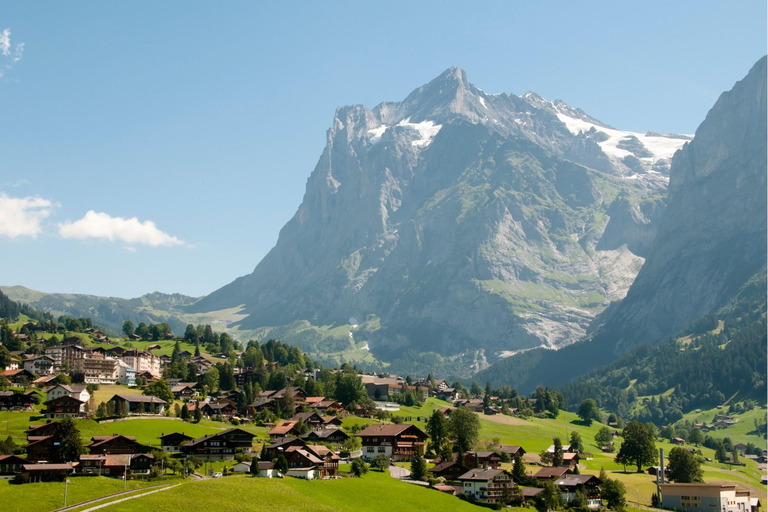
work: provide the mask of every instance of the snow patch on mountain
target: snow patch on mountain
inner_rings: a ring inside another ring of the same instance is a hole
[[[396,126],[412,129],[418,132],[420,139],[412,141],[411,144],[418,147],[425,147],[429,145],[442,127],[442,125],[436,124],[432,121],[423,121],[419,123],[410,123],[410,117],[399,122]],[[375,143],[379,141],[387,129],[392,127],[383,125],[376,128],[368,130],[371,143]]]

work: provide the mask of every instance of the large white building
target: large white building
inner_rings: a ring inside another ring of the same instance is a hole
[[[662,508],[690,512],[751,512],[751,495],[749,490],[743,489],[734,484],[664,484],[660,485],[662,497]]]

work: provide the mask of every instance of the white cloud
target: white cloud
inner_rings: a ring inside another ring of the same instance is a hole
[[[7,236],[13,238],[20,236],[27,236],[36,237],[41,231],[40,222],[49,216],[54,204],[49,200],[37,197],[14,198],[8,196],[4,193],[0,193],[0,236]]]
[[[10,56],[11,52],[11,44],[10,39],[11,33],[10,29],[6,28],[0,34],[0,53],[4,56]]]
[[[59,224],[59,234],[64,238],[84,239],[91,238],[101,238],[113,241],[121,241],[131,244],[140,244],[154,246],[171,246],[184,244],[181,240],[158,229],[153,221],[140,222],[136,217],[128,219],[120,217],[112,217],[107,213],[91,211],[87,212],[83,218],[74,222]]]
[[[13,46],[11,39],[11,30],[8,27],[0,32],[0,58],[4,65],[3,66],[4,69],[0,69],[0,77],[4,76],[5,70],[11,69],[13,65],[21,60],[25,49],[25,43],[18,43]]]

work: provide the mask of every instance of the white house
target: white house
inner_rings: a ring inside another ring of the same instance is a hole
[[[85,385],[58,385],[46,389],[46,402],[64,396],[69,396],[77,399],[85,403],[90,399],[90,394]]]
[[[280,476],[279,473],[275,469],[275,465],[273,462],[265,461],[261,461],[257,463],[258,465],[258,471],[257,476],[260,477],[271,478]]]

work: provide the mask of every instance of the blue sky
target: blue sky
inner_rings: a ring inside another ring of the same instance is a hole
[[[358,103],[371,107],[382,101],[397,101],[453,65],[465,69],[471,82],[489,93],[521,93],[532,90],[549,99],[559,98],[607,123],[626,130],[693,133],[721,92],[731,88],[766,51],[766,5],[765,0],[732,2],[452,2],[300,2],[260,5],[254,2],[213,2],[6,3],[0,11],[0,118],[4,128],[0,143],[0,285],[20,284],[37,290],[131,297],[154,291],[204,295],[251,271],[277,240],[278,232],[297,209],[337,106]]]

